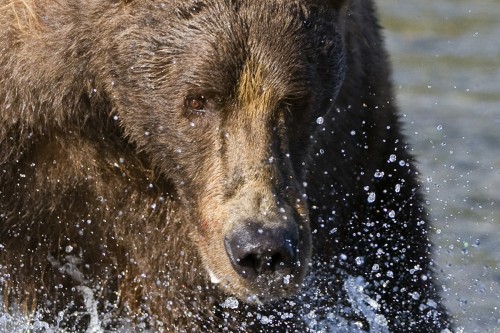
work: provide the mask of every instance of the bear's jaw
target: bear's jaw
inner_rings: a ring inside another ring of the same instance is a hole
[[[248,304],[253,304],[259,306],[265,305],[264,304],[264,302],[260,299],[263,298],[258,296],[260,295],[255,294],[251,294],[246,297],[243,301]],[[221,285],[222,281],[209,267],[205,267],[210,279],[210,282],[213,284]],[[289,277],[284,277],[284,281],[285,280]],[[226,285],[226,287],[230,287],[228,286]]]

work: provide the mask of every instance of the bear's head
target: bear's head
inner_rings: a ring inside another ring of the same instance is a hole
[[[175,187],[192,226],[190,235],[213,282],[218,282],[225,291],[247,302],[266,302],[293,294],[300,286],[307,270],[312,248],[306,194],[306,166],[310,161],[315,132],[319,130],[322,118],[331,108],[342,82],[344,69],[343,50],[337,2],[304,0],[291,1],[185,0],[179,1],[132,1],[116,6],[117,17],[103,17],[110,35],[115,37],[95,53],[96,85],[101,84],[126,136]]]

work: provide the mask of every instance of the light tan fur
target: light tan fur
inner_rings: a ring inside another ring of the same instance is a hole
[[[270,81],[266,77],[265,69],[259,63],[256,59],[252,58],[247,61],[241,74],[238,86],[238,99],[240,107],[245,113],[247,117],[251,118],[258,117],[262,118],[265,113],[270,111],[273,106],[272,103],[275,93],[273,87],[265,84]]]
[[[33,34],[39,34],[43,27],[40,21],[39,15],[37,12],[37,8],[43,4],[45,0],[36,1],[32,0],[10,0],[6,1],[4,0],[0,6],[0,11],[2,14],[3,20],[9,20],[14,27],[23,35],[28,35],[33,36]]]

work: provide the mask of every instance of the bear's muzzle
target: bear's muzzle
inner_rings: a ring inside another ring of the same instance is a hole
[[[225,249],[233,267],[243,278],[251,280],[257,279],[274,280],[281,279],[288,275],[293,274],[297,264],[298,230],[294,225],[290,224],[268,227],[264,226],[261,222],[245,220],[242,227],[236,229],[225,236],[224,241]]]

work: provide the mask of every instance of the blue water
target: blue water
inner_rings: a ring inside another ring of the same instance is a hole
[[[400,107],[406,124],[406,132],[418,158],[434,228],[432,231],[443,297],[457,324],[465,332],[500,332],[500,36],[500,0],[465,1],[461,0],[422,0],[418,1],[378,0],[378,4],[394,69],[394,79]]]

